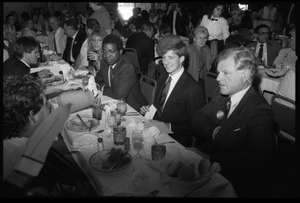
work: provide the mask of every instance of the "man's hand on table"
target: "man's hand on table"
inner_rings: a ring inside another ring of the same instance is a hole
[[[140,107],[140,112],[143,116],[144,115],[148,112],[149,112],[150,105],[146,105],[148,106],[144,106]]]

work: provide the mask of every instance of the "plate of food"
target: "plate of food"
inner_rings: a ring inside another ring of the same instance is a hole
[[[121,149],[111,148],[112,149],[102,150],[97,152],[90,157],[89,162],[90,166],[95,170],[100,172],[111,173],[124,170],[125,169],[129,167],[132,162],[132,157],[129,153],[125,152]]]
[[[70,120],[66,123],[66,128],[69,130],[78,132],[82,132],[89,131],[91,124],[92,126],[91,130],[92,130],[98,127],[100,123],[98,120],[90,117],[82,117],[82,120],[86,123],[87,127],[81,122],[79,118],[74,118]]]
[[[278,78],[283,77],[288,70],[289,69],[285,66],[282,66],[278,67],[274,67],[266,69],[265,72],[269,77]]]

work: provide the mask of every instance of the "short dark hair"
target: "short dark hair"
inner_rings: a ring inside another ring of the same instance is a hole
[[[256,28],[255,26],[254,33],[258,33],[259,29],[263,28],[267,28],[269,33],[270,31],[270,29],[268,25],[264,24],[262,24],[258,25]]]
[[[23,133],[27,130],[29,119],[31,109],[35,115],[44,105],[43,99],[41,95],[44,91],[45,87],[38,77],[35,77],[30,74],[27,74],[23,76],[15,76],[9,75],[3,77],[3,112],[4,110],[3,119],[3,140],[7,138],[19,137]]]
[[[76,19],[75,18],[71,18],[69,19],[64,21],[63,25],[69,26],[75,30],[78,30],[78,23]]]
[[[25,37],[20,37],[16,42],[13,47],[13,52],[16,58],[17,57],[19,59],[23,58],[23,55],[25,52],[28,53],[32,52],[33,50],[38,48],[39,46],[39,44],[33,37],[29,36],[23,36]]]
[[[170,28],[169,24],[165,23],[162,23],[159,28],[159,32],[162,34],[171,33],[171,26]]]
[[[89,18],[91,19],[87,19],[86,24],[86,28],[89,29],[94,30],[92,31],[99,29],[100,29],[100,25],[98,21],[99,20],[97,20],[93,18]]]
[[[179,57],[184,56],[186,57],[187,53],[187,49],[185,44],[181,38],[181,37],[176,35],[170,34],[158,41],[157,49],[159,50],[160,55],[164,55],[166,53],[170,50],[173,50]]]
[[[102,43],[104,44],[102,45],[110,43],[115,44],[116,44],[117,49],[119,50],[123,49],[123,43],[119,36],[117,36],[113,34],[110,34],[108,35],[104,38]]]

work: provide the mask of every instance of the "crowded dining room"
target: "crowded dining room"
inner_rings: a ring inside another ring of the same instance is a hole
[[[8,198],[32,197],[113,198],[293,198],[300,198],[300,151],[296,141],[296,68],[297,64],[295,10],[298,3],[291,1],[211,1],[142,2],[126,1],[122,2],[3,2],[3,157],[3,176],[1,197]]]

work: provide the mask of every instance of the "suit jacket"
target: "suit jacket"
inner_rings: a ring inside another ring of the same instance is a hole
[[[268,104],[264,98],[251,86],[227,120],[224,115],[222,119],[221,112],[225,112],[227,96],[222,96],[218,90],[211,101],[194,115],[192,122],[192,130],[197,133],[198,147],[201,151],[210,155],[211,161],[220,163],[222,169],[221,173],[231,182],[238,193],[243,194],[246,190],[253,189],[258,189],[262,182],[267,171],[271,164],[275,149],[275,128],[272,108]],[[218,126],[222,127],[212,140],[213,130]]]
[[[62,54],[65,48],[66,44],[67,36],[63,33],[65,33],[63,28],[59,27],[57,31],[56,32],[54,31],[50,32],[48,36],[48,40],[49,44],[48,43],[49,49],[54,50],[54,43],[56,40],[56,43],[57,53]],[[54,38],[56,35],[55,41],[54,42]]]
[[[187,37],[187,33],[186,26],[190,25],[189,24],[189,20],[188,17],[186,13],[183,9],[181,9],[182,13],[182,16],[179,15],[177,11],[175,24],[176,34],[178,35]],[[173,11],[170,11],[170,12],[164,19],[165,22],[168,23],[171,28],[171,33],[173,33]]]
[[[114,78],[111,82],[111,87],[109,87],[108,76],[108,71],[109,67],[107,63],[102,60],[101,63],[101,69],[97,73],[95,78],[95,82],[102,86],[106,85],[104,89],[103,94],[116,99],[124,98],[129,105],[139,112],[140,111],[140,107],[146,105],[147,101],[144,95],[142,94],[136,71],[134,67],[126,56],[122,55],[120,59],[115,66],[113,70],[114,72]]]
[[[74,59],[74,61],[75,61],[79,54],[83,43],[85,40],[87,36],[85,35],[87,34],[79,30],[74,40],[72,50],[72,55]],[[63,59],[66,60],[67,60],[65,54],[63,54]]]
[[[12,56],[3,63],[4,68],[3,69],[3,76],[10,75],[17,75],[24,76],[26,74],[30,73],[30,68],[23,63],[23,62],[16,58],[17,57]]]
[[[163,112],[158,109],[155,115],[154,119],[157,120],[168,123],[171,123],[171,128],[174,133],[173,137],[179,142],[185,146],[188,146],[191,138],[192,134],[189,128],[190,123],[193,116],[196,111],[203,107],[205,103],[203,90],[195,80],[185,70],[179,79],[165,104]],[[161,74],[157,82],[157,87],[154,101],[153,105],[157,108],[162,90],[165,83],[168,77],[168,73],[165,71],[161,73]]]
[[[267,43],[267,65],[270,66],[272,65],[279,52],[282,48],[282,46],[275,40],[268,40]],[[256,52],[256,47],[258,42],[257,41],[246,45],[246,47],[247,47],[251,49],[255,52]]]
[[[142,71],[146,71],[150,62],[154,61],[154,41],[150,38],[143,32],[141,32],[139,33],[130,35],[130,36],[126,42],[126,48],[134,48],[136,51],[137,52],[140,69]]]

